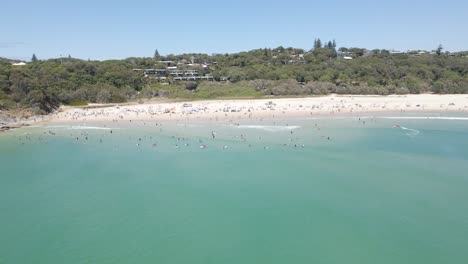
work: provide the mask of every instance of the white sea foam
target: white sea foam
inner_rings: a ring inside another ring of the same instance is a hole
[[[267,131],[272,132],[288,131],[298,129],[301,127],[299,126],[271,126],[253,125],[240,125],[235,127],[245,129],[254,129]]]
[[[119,129],[117,128],[100,127],[90,126],[75,126],[57,125],[54,125],[50,126],[46,126],[43,128],[54,129],[73,130],[104,130]]]
[[[106,130],[117,129],[115,128],[101,127],[85,126],[71,126],[67,129],[74,130]]]
[[[405,127],[401,126],[403,127],[399,127],[403,130],[407,131],[406,135],[409,136],[413,137],[419,135],[420,133],[420,131],[418,130]]]
[[[415,116],[411,117],[407,116],[409,117],[381,117],[379,118],[387,119],[391,119],[410,120],[459,120],[468,121],[468,117],[444,117],[426,116]]]

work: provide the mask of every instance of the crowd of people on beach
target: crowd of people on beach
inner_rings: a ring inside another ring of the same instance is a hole
[[[69,136],[76,142],[84,144],[91,143],[104,143],[119,128],[145,128],[145,131],[157,132],[159,136],[166,136],[176,132],[164,129],[163,126],[168,125],[184,126],[185,133],[190,131],[186,124],[201,122],[214,129],[205,135],[195,136],[172,136],[174,148],[188,147],[196,145],[201,149],[208,149],[213,142],[222,142],[231,140],[243,142],[247,147],[252,147],[252,139],[244,132],[230,138],[220,137],[215,128],[224,125],[241,128],[258,128],[270,131],[284,131],[290,134],[287,142],[280,144],[285,147],[303,148],[310,144],[311,140],[295,137],[295,130],[299,127],[288,125],[297,118],[314,119],[336,117],[345,117],[354,119],[358,124],[365,126],[366,122],[376,122],[376,118],[371,118],[373,111],[389,109],[393,111],[397,110],[401,112],[416,107],[424,109],[425,105],[419,104],[414,106],[399,104],[384,101],[363,103],[351,97],[342,98],[338,97],[330,97],[322,100],[290,99],[270,101],[266,100],[240,101],[208,101],[188,103],[172,103],[129,105],[118,105],[101,108],[79,108],[63,109],[48,117],[47,121],[41,123],[50,128],[37,138],[40,142],[47,141],[48,137],[61,136]],[[138,148],[147,145],[157,150],[160,145],[152,135],[135,139],[129,136]],[[314,140],[332,141],[332,136],[320,132],[321,127],[316,123],[313,129],[319,132],[319,137]],[[460,112],[466,111],[468,106],[451,104],[446,105],[440,104],[441,108],[451,108]],[[92,138],[88,131],[90,125],[92,129],[102,129],[109,133],[93,133]],[[30,135],[18,136],[23,144],[33,139]],[[55,129],[53,125],[63,125],[68,129]],[[230,149],[229,145],[220,143],[223,150]],[[191,142],[190,137],[199,139],[196,143]],[[271,149],[270,145],[263,145],[264,150]],[[261,143],[260,136],[254,140]],[[36,120],[40,125],[42,120]]]
[[[283,131],[282,136],[289,135],[286,142],[280,145],[284,147],[301,148],[306,147],[305,140],[295,136],[295,130],[301,128],[297,126],[291,126],[287,123],[288,119],[277,118],[274,113],[270,116],[261,115],[256,118],[252,112],[247,111],[244,116],[238,116],[239,112],[223,112],[224,118],[212,117],[202,121],[209,127],[214,128],[205,135],[191,136],[179,136],[170,134],[177,134],[174,126],[186,133],[190,130],[190,121],[200,121],[199,117],[192,119],[189,113],[182,114],[186,117],[173,120],[163,119],[158,119],[159,115],[165,115],[153,108],[141,109],[127,109],[123,107],[116,106],[117,112],[106,111],[106,109],[83,109],[57,114],[71,121],[68,125],[46,126],[41,135],[35,138],[28,134],[21,135],[17,138],[24,144],[34,139],[46,143],[52,137],[59,136],[72,138],[76,142],[82,144],[101,144],[112,139],[113,134],[121,137],[126,128],[140,128],[149,134],[137,138],[133,135],[129,135],[128,139],[138,147],[149,146],[154,149],[161,148],[161,143],[157,140],[157,136],[169,137],[173,147],[177,149],[184,147],[196,146],[200,149],[207,149],[212,146],[225,150],[230,148],[229,142],[242,142],[249,148],[253,148],[253,142],[262,142],[262,134],[249,141],[248,128],[264,128],[278,132]],[[229,137],[225,135],[219,136],[217,129],[221,126],[229,126],[235,128],[244,128],[241,133]],[[263,124],[256,126],[242,126],[244,122],[248,124],[254,123]],[[330,136],[323,135],[319,138],[330,141]],[[263,150],[271,149],[272,145],[265,145],[264,143]],[[103,130],[99,133],[89,133],[89,130]],[[320,127],[316,123],[313,130],[320,131]],[[166,124],[173,129],[163,129]],[[149,119],[141,118],[150,116]]]

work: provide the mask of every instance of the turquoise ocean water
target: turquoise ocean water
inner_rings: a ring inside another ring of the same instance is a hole
[[[413,117],[427,114],[414,114],[402,119],[390,117],[372,118],[295,119],[286,121],[245,121],[238,124],[208,122],[168,123],[135,123],[131,126],[118,124],[77,126],[59,126],[24,128],[0,134],[0,263],[168,263],[425,263],[467,263],[468,257],[468,118],[429,119]]]

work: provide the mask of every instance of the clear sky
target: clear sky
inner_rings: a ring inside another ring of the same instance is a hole
[[[150,57],[157,48],[162,55],[184,53],[220,53],[244,51],[259,48],[283,46],[309,49],[313,46],[314,38],[320,37],[324,41],[336,39],[337,46],[394,49],[398,50],[421,49],[433,50],[441,42],[447,51],[468,50],[468,0],[425,1],[415,0],[370,1],[360,0],[350,1],[328,0],[249,1],[243,0],[226,1],[202,0],[189,1],[181,0],[132,1],[82,0],[77,1],[57,0],[4,0],[0,7],[0,57],[5,57],[29,60],[34,52],[39,59],[71,55],[83,59],[108,59],[132,57]]]

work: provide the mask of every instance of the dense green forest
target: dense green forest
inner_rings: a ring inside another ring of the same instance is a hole
[[[384,50],[368,50],[356,48],[341,48],[336,52],[334,41],[323,44],[315,42],[315,48],[309,51],[292,48],[261,49],[231,54],[191,54],[160,56],[156,50],[154,57],[146,58],[128,58],[123,60],[91,61],[68,58],[41,60],[34,56],[31,62],[21,66],[14,66],[8,59],[0,59],[0,110],[31,108],[35,113],[49,113],[63,104],[80,105],[88,103],[116,103],[147,98],[159,97],[193,99],[232,98],[251,98],[267,96],[296,96],[319,95],[331,93],[346,94],[376,94],[380,95],[418,93],[468,93],[468,52],[452,54],[444,53],[440,49],[433,53],[421,52],[417,51],[397,54]],[[215,81],[176,81],[169,76],[163,80],[143,74],[144,69],[161,69],[169,66],[168,60],[177,65],[178,69],[197,69],[201,75],[212,76]]]

